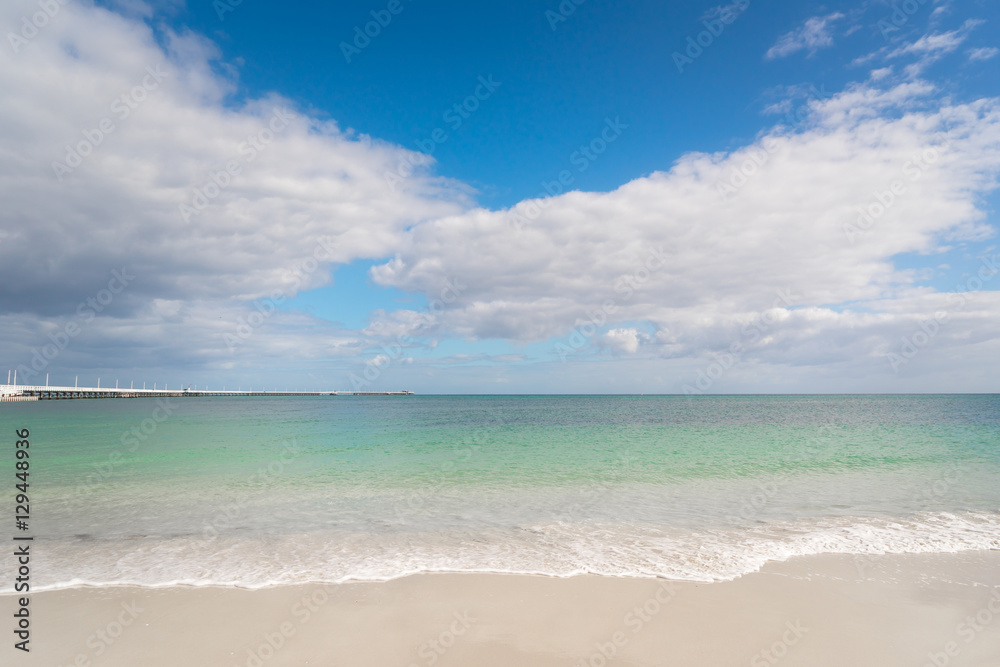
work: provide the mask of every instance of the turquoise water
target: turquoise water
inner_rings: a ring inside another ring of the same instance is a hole
[[[709,581],[737,577],[767,562],[801,554],[952,551],[1000,547],[1000,396],[514,396],[304,397],[103,400],[2,404],[0,422],[13,450],[14,428],[30,428],[32,521],[39,588],[117,584],[225,584],[255,587],[284,583],[390,578],[421,571],[533,572],[561,576],[590,572],[621,576],[662,576]]]

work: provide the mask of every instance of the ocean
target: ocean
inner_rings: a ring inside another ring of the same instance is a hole
[[[4,494],[13,530],[15,429],[30,429],[30,495],[33,591],[88,585],[228,585],[253,588],[284,584],[390,579],[422,571],[532,573],[564,577],[583,573],[705,581],[728,580],[756,570],[769,561],[817,553],[871,554],[945,552],[1000,548],[1000,395],[860,395],[854,396],[457,396],[200,398],[46,401],[0,405],[9,492]]]

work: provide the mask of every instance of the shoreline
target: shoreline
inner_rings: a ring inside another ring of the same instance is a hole
[[[84,588],[133,587],[163,589],[184,587],[259,590],[283,586],[389,582],[410,576],[474,574],[566,578],[589,576],[647,580],[658,578],[699,583],[724,583],[790,559],[830,554],[863,560],[868,552],[888,554],[949,553],[1000,549],[1000,514],[992,511],[922,513],[908,517],[841,517],[806,520],[797,523],[761,522],[742,534],[734,528],[662,537],[653,531],[644,532],[623,522],[594,537],[577,526],[563,524],[490,535],[463,543],[462,536],[448,535],[431,546],[421,545],[422,534],[397,533],[321,532],[267,536],[203,538],[191,533],[168,537],[138,535],[135,539],[88,539],[88,535],[49,539],[38,547],[45,558],[36,563],[47,571],[43,586],[35,580],[35,593]],[[13,594],[13,582],[0,583],[0,595]],[[12,554],[1,560],[16,564]]]
[[[733,580],[706,583],[649,578],[465,573],[423,573],[381,582],[282,585],[258,589],[215,586],[85,587],[32,593],[32,653],[11,651],[15,665],[174,665],[183,663],[251,667],[282,665],[526,665],[752,665],[926,665],[936,659],[948,665],[1000,664],[1000,550],[866,556],[831,554],[792,557]],[[17,596],[5,592],[0,598],[7,608]]]

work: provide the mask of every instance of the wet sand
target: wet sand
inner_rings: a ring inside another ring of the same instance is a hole
[[[31,654],[4,647],[3,665],[166,667],[222,666],[245,667],[316,665],[482,666],[645,665],[851,666],[1000,665],[1000,551],[979,551],[954,554],[894,555],[864,557],[829,555],[796,558],[728,582],[702,583],[583,576],[561,579],[538,576],[487,574],[421,574],[388,582],[290,586],[251,591],[232,588],[90,588],[34,593],[31,598]],[[16,597],[4,594],[0,600],[6,616],[16,608]]]

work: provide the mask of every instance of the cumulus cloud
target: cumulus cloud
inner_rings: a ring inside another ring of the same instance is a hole
[[[290,102],[276,97],[226,106],[235,82],[214,74],[211,64],[218,55],[211,43],[192,35],[165,34],[165,50],[145,25],[104,10],[71,5],[17,53],[5,48],[0,56],[0,76],[6,94],[0,117],[5,133],[2,227],[13,234],[1,248],[0,281],[6,288],[4,306],[25,311],[59,307],[73,297],[66,289],[94,290],[108,269],[129,263],[142,275],[132,290],[161,298],[257,297],[294,284],[295,265],[311,256],[321,242],[330,263],[383,255],[391,247],[394,235],[408,224],[460,208],[451,202],[422,195],[428,179],[418,176],[391,197],[383,176],[410,153],[296,111]],[[326,271],[313,273],[306,287],[324,282]],[[5,5],[5,25],[14,23],[14,5]]]
[[[935,253],[951,240],[983,240],[993,234],[978,206],[983,194],[995,188],[1000,159],[1000,105],[994,100],[933,107],[934,87],[921,81],[881,88],[865,83],[811,104],[809,119],[796,134],[777,129],[745,148],[730,153],[685,155],[669,170],[635,180],[609,193],[573,192],[545,200],[527,201],[508,211],[475,210],[415,225],[394,259],[371,270],[377,284],[427,292],[448,276],[459,276],[469,287],[440,317],[441,327],[465,337],[514,339],[526,343],[567,336],[587,323],[605,321],[615,332],[600,341],[629,352],[634,338],[620,323],[646,321],[657,331],[648,351],[672,359],[727,347],[763,313],[776,308],[775,324],[746,341],[748,355],[772,351],[771,360],[786,357],[796,363],[875,358],[890,349],[886,340],[910,327],[916,315],[899,309],[902,302],[925,318],[932,310],[914,296],[925,292],[912,272],[896,270],[890,258],[902,253]],[[988,339],[1000,335],[998,323],[982,319],[980,332]],[[841,303],[859,304],[852,308],[830,308]],[[664,260],[648,264],[654,254]]]
[[[649,337],[639,332],[636,328],[618,328],[607,331],[602,337],[603,344],[612,349],[617,351],[629,353],[634,353],[638,351],[641,339],[645,339]]]
[[[50,24],[15,48],[0,49],[1,123],[5,149],[0,155],[0,340],[6,357],[27,363],[33,350],[79,323],[82,329],[58,362],[62,365],[207,368],[221,371],[364,358],[386,375],[447,365],[463,369],[526,363],[525,355],[454,355],[438,362],[398,363],[445,338],[539,343],[587,331],[587,353],[608,356],[636,375],[665,367],[695,373],[701,360],[734,349],[747,368],[782,367],[799,380],[817,368],[831,390],[849,385],[862,363],[879,366],[940,313],[948,314],[933,335],[938,354],[923,358],[929,372],[977,371],[976,359],[996,354],[1000,340],[996,295],[986,291],[964,301],[922,285],[919,273],[895,268],[893,257],[907,253],[933,254],[952,244],[991,238],[982,201],[996,187],[1000,158],[1000,103],[994,99],[946,102],[933,84],[915,77],[895,83],[888,67],[836,94],[810,100],[794,129],[782,123],[732,152],[685,154],[669,167],[602,193],[576,191],[498,211],[473,206],[466,186],[433,176],[433,160],[309,113],[279,96],[235,102],[239,82],[212,42],[190,33],[152,32],[140,2],[126,15],[70,2]],[[434,309],[374,311],[369,327],[359,330],[273,305],[297,293],[330,282],[330,267],[363,258],[381,260],[370,272],[375,284],[427,296]],[[880,55],[923,62],[959,48],[973,22],[954,32],[933,34]],[[843,16],[830,13],[781,38],[769,58],[830,45],[829,27]],[[0,6],[0,27],[16,32],[31,2]],[[114,270],[135,276],[105,304]],[[400,174],[400,164],[416,164],[412,175],[389,188],[385,174]],[[553,390],[550,370],[539,371],[537,390]],[[607,382],[607,372],[595,364],[579,372]],[[903,376],[917,366],[908,361],[894,370]]]
[[[811,56],[820,49],[832,46],[834,42],[830,32],[834,23],[844,18],[846,16],[838,11],[824,16],[810,17],[801,26],[779,38],[777,42],[768,50],[765,56],[768,59],[775,59],[785,57],[801,50],[807,50]]]
[[[406,226],[463,209],[467,189],[429,175],[430,159],[299,110],[292,101],[275,96],[236,102],[237,82],[213,43],[192,33],[155,32],[142,18],[149,15],[147,4],[133,1],[125,15],[80,3],[61,4],[58,14],[36,31],[22,31],[22,17],[38,7],[31,3],[10,2],[0,7],[0,26],[9,37],[0,52],[0,87],[5,91],[0,120],[5,150],[0,153],[0,227],[5,235],[0,246],[0,316],[26,323],[67,316],[81,301],[105,288],[111,270],[128,269],[136,277],[104,314],[135,325],[134,333],[118,327],[122,337],[141,331],[143,342],[171,347],[175,332],[154,304],[186,304],[173,314],[193,336],[210,332],[221,312],[230,313],[234,303],[280,294],[285,297],[329,282],[331,265],[387,255]],[[398,173],[400,162],[417,164],[413,175],[389,189],[385,174]],[[224,352],[221,337],[212,337]]]

